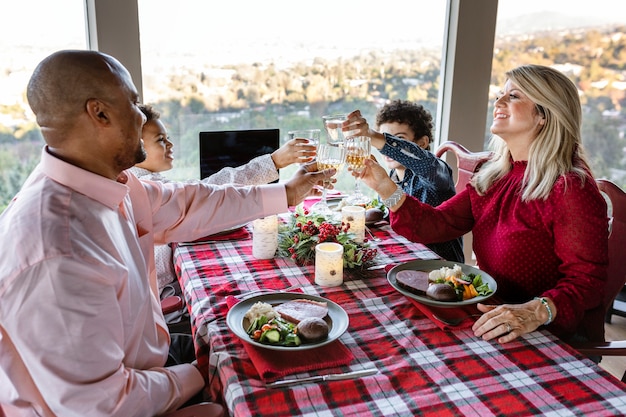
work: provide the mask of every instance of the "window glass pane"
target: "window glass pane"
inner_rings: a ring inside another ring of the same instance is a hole
[[[24,0],[11,2],[10,12],[0,13],[0,93],[0,162],[0,212],[4,209],[10,200],[15,195],[30,172],[39,160],[43,142],[41,135],[26,100],[26,85],[36,65],[49,54],[60,49],[86,49],[85,22],[83,0]]]
[[[199,174],[198,153],[198,135],[199,131],[257,128],[280,128],[283,143],[289,129],[322,128],[322,114],[346,112],[359,108],[373,125],[376,110],[387,100],[398,98],[419,101],[435,115],[439,88],[439,73],[446,7],[446,1],[414,2],[409,12],[406,0],[389,0],[383,4],[372,0],[321,0],[305,5],[286,0],[263,2],[252,0],[234,0],[226,2],[208,2],[204,0],[186,0],[173,3],[163,0],[139,0],[144,101],[158,109],[174,140],[175,168],[166,174],[171,179],[197,178]],[[281,177],[291,176],[290,170],[283,170]],[[354,181],[350,175],[347,186],[352,187]]]
[[[550,1],[537,0],[521,2],[514,0],[500,0],[499,4],[493,65],[491,98],[503,87],[505,71],[519,65],[532,63],[553,66],[562,71],[578,86],[583,107],[582,138],[596,177],[611,178],[623,187],[626,187],[626,166],[625,149],[626,113],[623,108],[626,102],[626,3],[619,0],[596,0],[592,2]],[[489,128],[492,121],[493,100],[489,104],[490,108],[486,132],[486,141],[490,137]]]

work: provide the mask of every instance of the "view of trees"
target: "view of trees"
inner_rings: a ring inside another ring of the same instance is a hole
[[[381,51],[332,61],[319,58],[294,64],[291,68],[279,68],[257,64],[198,70],[190,67],[166,78],[148,75],[144,81],[144,86],[161,98],[152,103],[161,113],[175,141],[177,162],[170,178],[179,179],[198,177],[197,133],[202,130],[215,130],[280,127],[282,133],[295,128],[321,127],[321,115],[329,113],[350,111],[358,107],[371,122],[376,111],[386,100],[401,98],[420,102],[436,116],[440,62],[439,51]],[[622,107],[626,104],[626,27],[539,34],[534,37],[497,39],[494,53],[492,85],[503,86],[505,70],[524,63],[556,65],[579,86],[584,107],[583,137],[596,176],[615,179],[621,186],[626,186],[625,137],[626,115]],[[0,211],[6,206],[37,162],[43,141],[34,120],[29,120],[25,109],[0,106],[0,115],[23,115],[24,123],[4,127],[0,118]]]

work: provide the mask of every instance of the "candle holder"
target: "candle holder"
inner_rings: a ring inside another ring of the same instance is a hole
[[[321,286],[327,287],[340,286],[343,282],[343,247],[341,244],[332,242],[324,242],[315,246],[315,283]]]
[[[266,217],[257,219],[252,222],[253,228],[253,243],[252,254],[255,259],[272,259],[275,255],[278,248],[278,219],[276,215],[272,215]]]
[[[360,206],[346,206],[341,209],[342,217],[342,223],[349,226],[347,230],[355,235],[354,241],[360,243],[364,242],[365,234],[365,215],[366,211],[364,207]]]

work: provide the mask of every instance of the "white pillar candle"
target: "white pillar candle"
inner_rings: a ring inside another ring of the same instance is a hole
[[[341,244],[332,242],[324,242],[315,246],[315,283],[321,286],[329,287],[342,285],[343,281],[343,247]]]
[[[352,232],[355,236],[354,241],[361,243],[364,241],[365,233],[365,215],[366,211],[364,207],[360,206],[346,206],[341,209],[342,215],[342,222],[346,224],[350,224],[348,232]]]
[[[276,215],[272,215],[264,218],[257,219],[252,222],[253,228],[253,247],[252,254],[255,259],[272,259],[275,255],[278,245],[278,220]]]

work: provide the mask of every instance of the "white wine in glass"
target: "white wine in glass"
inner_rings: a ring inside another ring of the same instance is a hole
[[[355,174],[361,174],[365,167],[364,163],[366,159],[370,157],[371,149],[371,139],[366,136],[358,136],[345,139],[344,146],[346,149],[346,163]],[[363,193],[360,188],[360,180],[357,176],[355,179],[355,188],[353,193],[347,198],[347,202],[353,205],[364,205],[370,202],[371,199]]]
[[[345,148],[340,145],[333,145],[326,143],[319,143],[317,151],[317,166],[319,171],[327,169],[335,168],[338,173],[345,161],[346,155]],[[321,214],[330,218],[333,214],[327,202],[327,189],[330,185],[330,179],[324,182],[322,194],[320,201],[316,203],[311,207],[311,211],[317,214]]]

